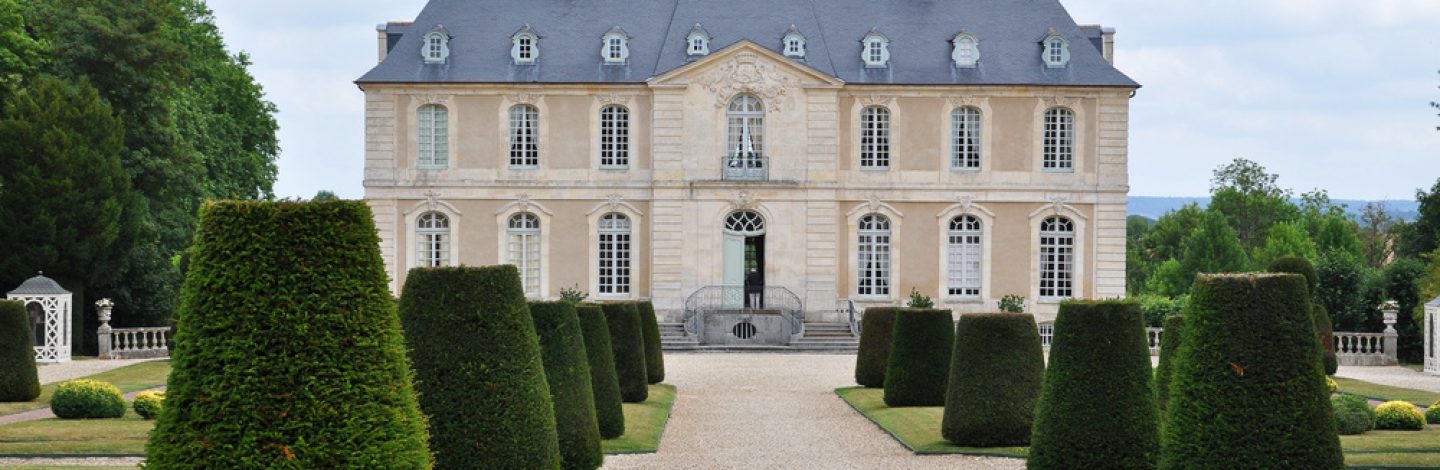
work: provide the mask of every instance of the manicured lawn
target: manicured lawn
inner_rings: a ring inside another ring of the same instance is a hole
[[[940,433],[940,425],[943,412],[943,407],[922,407],[888,408],[883,401],[883,390],[876,388],[851,387],[836,389],[836,393],[849,404],[894,437],[908,448],[917,454],[966,454],[1025,458],[1028,449],[1017,447],[989,448],[973,448],[956,446],[944,440]]]
[[[652,453],[657,451],[676,397],[676,389],[673,385],[663,384],[649,385],[649,393],[647,401],[642,403],[623,403],[625,419],[625,434],[616,439],[602,441],[602,448],[605,454],[621,454]]]
[[[154,422],[141,419],[131,411],[127,411],[126,416],[118,419],[76,420],[45,419],[0,426],[0,454],[47,455],[76,454],[115,454],[131,456],[143,456],[148,434]]]
[[[953,446],[940,437],[941,407],[889,408],[883,404],[883,389],[837,388],[836,393],[849,404],[917,454],[964,454],[1002,456],[1024,458],[1027,452],[1026,448],[968,448]],[[1341,436],[1347,466],[1428,467],[1440,467],[1440,426],[1431,425],[1425,431],[1372,431],[1358,436]]]
[[[1440,393],[1431,392],[1381,385],[1348,378],[1332,377],[1336,382],[1341,392],[1362,396],[1367,398],[1385,401],[1398,400],[1408,401],[1422,407],[1426,407],[1440,400]]]
[[[164,386],[170,371],[170,360],[161,360],[136,364],[89,376],[84,378],[112,383],[125,393],[157,387]],[[48,407],[53,393],[58,383],[43,386],[41,395],[36,401],[16,403],[0,403],[0,415],[11,414]]]

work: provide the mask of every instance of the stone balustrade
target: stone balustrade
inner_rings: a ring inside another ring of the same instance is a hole
[[[100,357],[112,359],[125,359],[158,358],[169,357],[168,339],[171,331],[170,327],[154,327],[150,328],[136,328],[112,329],[107,336],[103,334],[99,337]]]
[[[1398,336],[1392,333],[1372,333],[1334,332],[1334,347],[1339,365],[1348,366],[1373,366],[1394,365],[1398,364],[1397,355],[1397,344]]]

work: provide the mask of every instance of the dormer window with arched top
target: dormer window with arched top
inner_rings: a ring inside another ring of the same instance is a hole
[[[872,29],[862,40],[862,52],[861,57],[865,64],[866,68],[882,68],[887,67],[890,57],[888,46],[890,42],[888,38],[877,30]]]
[[[628,43],[629,36],[624,30],[617,26],[602,36],[602,43],[601,56],[605,64],[624,64],[628,59],[629,54]]]
[[[1070,59],[1070,53],[1067,40],[1056,33],[1052,28],[1043,43],[1043,59],[1047,67],[1052,68],[1061,68],[1065,67]]]
[[[701,56],[708,55],[710,51],[709,46],[711,36],[698,22],[687,35],[687,56]]]
[[[804,35],[802,34],[792,25],[785,35],[782,40],[782,51],[785,56],[800,59],[804,59],[806,54],[806,40]]]
[[[426,34],[423,38],[423,43],[421,52],[426,64],[436,64],[443,63],[448,59],[449,51],[448,44],[450,37],[442,26],[437,26],[436,29]]]
[[[979,43],[978,39],[974,36],[963,31],[956,35],[952,41],[953,48],[952,53],[952,59],[956,67],[963,68],[975,68],[980,58]]]
[[[538,45],[538,36],[528,23],[522,28],[512,35],[512,48],[511,52],[512,58],[516,64],[533,64],[537,61],[539,52]]]

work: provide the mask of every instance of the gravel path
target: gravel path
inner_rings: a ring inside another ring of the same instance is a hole
[[[845,469],[1024,468],[1023,460],[964,456],[916,456],[841,400],[832,389],[853,385],[854,355],[744,354],[667,354],[667,382],[677,385],[679,394],[658,454],[607,456],[605,469],[680,469],[684,468],[731,469],[781,468],[790,469]]]
[[[142,458],[118,458],[108,457],[105,458],[0,458],[0,467],[12,467],[16,466],[35,467],[120,467],[137,468],[143,460]]]
[[[1405,367],[1397,366],[1374,367],[1342,366],[1337,369],[1336,376],[1366,381],[1378,384],[1440,393],[1440,376],[1428,375]]]
[[[57,382],[65,381],[95,374],[126,366],[159,359],[106,360],[94,359],[84,359],[55,364],[42,364],[38,366],[39,379],[42,385]]]

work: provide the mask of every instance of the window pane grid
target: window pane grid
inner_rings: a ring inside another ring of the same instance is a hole
[[[980,110],[972,107],[962,107],[952,112],[952,169],[975,170],[980,168],[981,129],[982,123]]]
[[[417,221],[416,235],[417,245],[417,251],[416,264],[421,267],[440,267],[449,265],[450,241],[449,219],[442,214],[432,212],[421,215]]]
[[[979,297],[982,284],[982,237],[980,221],[972,216],[961,216],[952,220],[949,235],[948,258],[949,278],[948,296],[956,297]]]
[[[631,275],[631,236],[629,219],[622,215],[612,213],[602,217],[599,229],[598,264],[598,290],[601,295],[624,295],[630,293]]]
[[[877,297],[890,295],[891,235],[889,221],[882,216],[871,214],[860,219],[857,243],[857,295]]]
[[[443,168],[448,165],[448,111],[444,106],[436,105],[424,105],[417,110],[417,153],[418,157],[417,166],[421,168],[432,169]]]
[[[611,105],[601,109],[601,140],[600,144],[601,154],[601,166],[607,168],[620,168],[629,166],[629,122],[628,111],[625,107]]]
[[[538,111],[533,105],[518,105],[510,109],[510,165],[518,167],[537,167],[539,162],[538,153]]]
[[[764,125],[765,112],[763,105],[758,98],[750,95],[738,95],[731,103],[727,111],[727,164],[732,168],[763,168],[765,130]]]
[[[890,112],[882,107],[868,107],[861,111],[861,168],[888,168],[890,164]]]
[[[1047,170],[1068,170],[1073,168],[1074,115],[1071,110],[1060,108],[1055,108],[1047,111],[1044,118],[1043,168]]]
[[[1039,297],[1044,298],[1068,298],[1073,296],[1074,290],[1075,235],[1073,223],[1067,219],[1053,216],[1042,223],[1040,238],[1039,269],[1040,273]]]
[[[539,219],[534,214],[522,213],[511,217],[508,228],[509,240],[509,262],[517,267],[527,296],[540,296],[541,262],[541,236]]]

